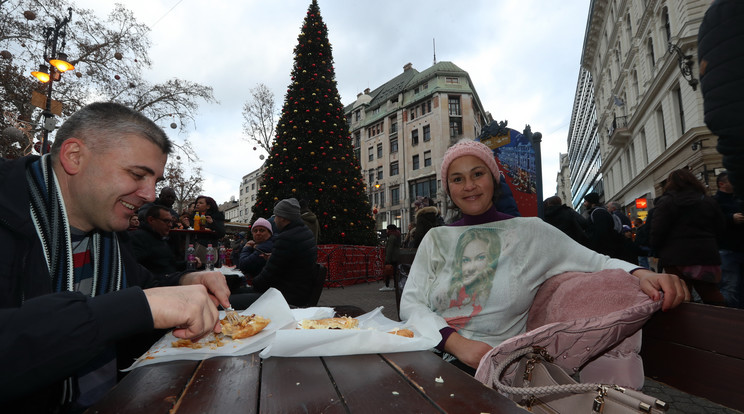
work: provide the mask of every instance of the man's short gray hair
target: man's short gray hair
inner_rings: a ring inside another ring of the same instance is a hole
[[[160,148],[163,153],[167,155],[172,152],[172,144],[162,128],[142,114],[118,103],[110,102],[98,102],[85,106],[76,112],[64,122],[57,132],[51,150],[52,157],[57,159],[63,142],[72,137],[78,138],[97,150],[103,152],[115,146],[128,135],[140,136],[150,141]]]

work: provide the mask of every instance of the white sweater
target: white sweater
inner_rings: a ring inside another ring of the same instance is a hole
[[[599,254],[577,243],[559,230],[537,218],[515,218],[474,226],[450,227],[437,227],[430,230],[419,247],[402,295],[400,313],[404,321],[419,311],[428,318],[432,318],[440,329],[450,325],[464,337],[485,342],[495,347],[503,341],[524,332],[529,309],[540,285],[552,276],[568,271],[591,272],[607,269],[621,269],[629,272],[639,266]],[[468,243],[458,242],[461,237],[468,238],[468,231],[485,236],[491,248],[486,261],[487,267],[479,272],[477,277],[462,277],[461,263],[476,263],[467,256],[463,261],[463,247]]]

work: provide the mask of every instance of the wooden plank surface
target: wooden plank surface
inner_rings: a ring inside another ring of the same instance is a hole
[[[526,412],[513,402],[492,389],[477,381],[471,376],[451,364],[443,363],[440,357],[432,352],[418,352],[416,353],[400,353],[384,354],[383,357],[412,382],[421,392],[444,412],[453,413],[508,413],[521,414]],[[436,378],[441,378],[443,382],[437,382]]]
[[[259,382],[261,366],[261,361],[257,353],[248,355],[236,357],[218,357],[205,360],[194,374],[192,381],[188,384],[184,394],[175,407],[171,414],[211,413],[258,413]]]
[[[643,336],[649,338],[661,338],[666,341],[683,344],[700,349],[714,352],[740,359],[744,359],[744,347],[742,343],[744,339],[744,310],[720,307],[695,303],[684,303],[669,312],[656,312],[643,328]]]
[[[739,410],[744,412],[744,392],[741,388],[742,382],[741,376],[744,371],[744,361],[718,354],[667,341],[644,337],[642,350],[641,354],[644,362],[645,375],[659,381],[691,394],[706,398],[717,403]]]
[[[166,363],[150,365],[133,370],[97,404],[85,412],[90,414],[101,413],[138,414],[145,413],[169,413],[181,395],[182,391],[201,361],[174,361]]]
[[[327,357],[322,358],[329,372],[351,413],[438,413],[442,412],[429,401],[408,381],[395,370],[379,355],[367,355]]]
[[[259,409],[260,413],[347,413],[346,409],[324,367],[322,359],[317,357],[297,358],[272,357],[264,360],[261,375],[260,404]]]

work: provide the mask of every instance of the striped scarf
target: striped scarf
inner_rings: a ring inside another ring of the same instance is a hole
[[[72,258],[73,254],[68,218],[63,199],[59,189],[59,184],[51,166],[51,157],[47,154],[31,164],[25,173],[30,191],[30,212],[39,238],[42,244],[46,262],[52,279],[54,291],[74,291],[75,282]],[[93,278],[91,296],[119,290],[126,286],[125,274],[122,268],[119,246],[116,234],[112,232],[95,231],[92,235],[91,257],[93,264]]]

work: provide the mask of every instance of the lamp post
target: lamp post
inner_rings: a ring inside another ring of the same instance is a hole
[[[67,62],[68,57],[64,52],[58,51],[58,43],[61,39],[61,43],[59,50],[64,50],[66,42],[66,28],[72,17],[72,8],[68,7],[68,16],[63,19],[55,18],[55,25],[44,28],[45,44],[43,58],[45,63],[40,65],[39,70],[30,73],[40,81],[48,84],[46,100],[42,114],[45,118],[43,128],[40,152],[43,155],[46,151],[49,132],[54,129],[55,124],[54,115],[52,111],[52,102],[53,82],[61,80],[61,74],[69,70],[74,70],[74,66]]]

